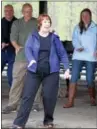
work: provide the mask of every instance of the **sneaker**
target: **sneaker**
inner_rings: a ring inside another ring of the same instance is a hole
[[[24,129],[22,127],[15,125],[14,125],[10,128],[13,129]]]
[[[6,107],[2,110],[2,114],[8,114],[12,112],[16,112],[17,107],[16,109],[16,107],[8,106]]]
[[[49,123],[44,124],[44,128],[54,128],[54,126],[53,122],[49,122]]]
[[[10,129],[23,129],[20,127],[13,127]]]

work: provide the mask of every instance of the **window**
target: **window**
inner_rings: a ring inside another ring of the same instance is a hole
[[[9,4],[13,5],[15,13],[15,16],[18,18],[22,17],[22,11],[21,13],[22,5],[25,3],[30,3],[32,5],[33,9],[33,15],[34,17],[38,17],[39,13],[39,2],[2,2],[2,18],[4,15],[4,6],[8,4]]]
[[[63,40],[71,40],[72,38],[72,32],[75,25],[78,24],[80,16],[80,12],[85,8],[87,8],[91,9],[93,17],[93,22],[94,20],[97,24],[97,2],[48,2],[48,13],[51,17],[52,19],[53,25],[52,25],[55,30],[59,35],[62,41]]]

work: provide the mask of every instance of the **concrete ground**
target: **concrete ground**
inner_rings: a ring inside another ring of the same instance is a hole
[[[66,103],[67,99],[65,98],[60,98],[58,99],[55,111],[54,118],[55,127],[58,128],[97,128],[97,107],[90,106],[90,100],[87,92],[87,88],[82,86],[81,85],[78,89],[77,95],[75,101],[75,106],[73,108],[67,109],[63,109],[63,104]],[[41,128],[42,126],[43,114],[43,110],[39,112],[37,112],[31,111],[31,113],[28,121],[26,125],[27,128]],[[16,112],[12,112],[14,113],[6,114],[7,115],[2,114],[2,128],[7,128],[11,127],[12,123],[16,116]],[[2,109],[7,103],[8,99],[3,96],[2,99]]]

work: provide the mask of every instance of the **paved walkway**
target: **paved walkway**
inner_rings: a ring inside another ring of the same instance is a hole
[[[97,107],[94,107],[90,106],[89,97],[87,92],[87,88],[81,87],[79,87],[78,90],[77,95],[75,101],[75,107],[68,109],[63,109],[62,107],[65,101],[66,104],[67,99],[62,98],[58,100],[56,107],[54,118],[55,118],[55,122],[54,120],[55,126],[57,128],[97,128]],[[31,128],[41,128],[42,126],[43,114],[43,110],[39,112],[36,112],[32,111],[31,113],[28,121],[26,127]],[[2,129],[3,127],[6,128],[11,127],[12,123],[16,116],[16,112],[4,115],[3,113],[2,118]],[[2,101],[2,109],[7,103],[7,98],[6,100],[3,96]]]

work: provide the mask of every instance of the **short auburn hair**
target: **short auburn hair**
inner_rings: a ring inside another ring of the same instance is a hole
[[[43,14],[39,15],[39,16],[37,20],[38,28],[39,31],[42,24],[42,21],[45,19],[50,21],[50,26],[52,23],[50,16],[46,14]]]

